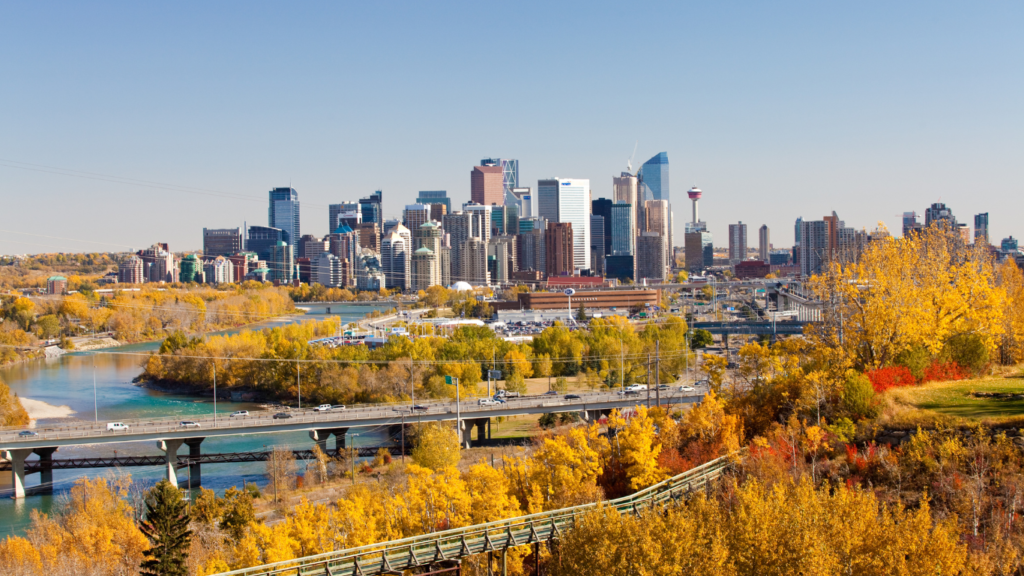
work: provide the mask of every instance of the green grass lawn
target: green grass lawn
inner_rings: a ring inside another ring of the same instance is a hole
[[[1024,394],[1024,379],[1016,377],[978,379],[950,382],[937,382],[894,390],[889,393],[896,402],[918,409],[956,418],[994,423],[1010,419],[1024,417],[1024,400],[993,398],[981,398],[973,396],[973,392]]]
[[[491,427],[492,439],[505,438],[517,438],[533,436],[540,432],[540,427],[538,423],[538,418],[534,416],[518,416],[516,417],[506,418],[503,422],[499,422],[492,420]]]

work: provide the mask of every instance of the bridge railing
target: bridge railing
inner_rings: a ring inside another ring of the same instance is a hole
[[[574,525],[578,517],[590,511],[606,507],[622,513],[637,513],[653,506],[680,499],[690,492],[706,488],[726,471],[736,453],[712,461],[633,494],[616,499],[572,507],[375,544],[227,572],[219,576],[281,576],[285,575],[308,576],[354,576],[401,572],[406,569],[444,560],[458,560],[476,554],[545,541],[558,537]]]

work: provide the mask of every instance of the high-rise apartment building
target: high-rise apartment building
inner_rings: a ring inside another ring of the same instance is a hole
[[[546,268],[548,277],[559,276],[572,276],[575,268],[574,263],[576,249],[572,222],[549,222],[545,234]]]
[[[336,256],[328,252],[320,254],[315,260],[311,260],[311,282],[320,284],[326,287],[343,287],[342,281],[343,276],[341,262]]]
[[[518,261],[518,269],[526,271],[538,271],[546,275],[546,251],[545,246],[546,224],[544,226],[531,229],[522,233],[516,237],[517,244],[516,251]]]
[[[234,268],[230,260],[221,255],[215,258],[209,259],[204,259],[203,264],[204,274],[206,283],[215,284],[229,284],[235,282],[234,273]]]
[[[471,172],[471,202],[487,206],[494,204],[503,205],[505,200],[502,181],[504,172],[500,166],[475,166]]]
[[[732,264],[746,260],[747,244],[747,226],[741,222],[729,225],[729,259]]]
[[[426,290],[431,286],[440,284],[440,279],[437,273],[439,269],[438,262],[438,255],[426,247],[421,247],[413,252],[411,264],[411,289],[416,291],[421,290]]]
[[[275,188],[269,192],[268,227],[277,228],[284,231],[286,235],[284,241],[293,246],[293,250],[297,250],[298,242],[300,235],[300,206],[297,193],[294,189],[290,188]]]
[[[604,264],[606,254],[605,231],[605,220],[603,216],[595,214],[591,214],[590,218],[591,238],[591,269],[596,276],[604,276],[605,269]]]
[[[430,208],[430,219],[438,222],[442,222],[444,216],[448,213],[448,209],[446,204],[442,203],[433,203],[428,205]]]
[[[711,266],[713,262],[713,239],[711,233],[700,231],[686,233],[684,237],[686,266],[687,271],[692,275],[701,275],[706,268]]]
[[[118,264],[118,282],[124,284],[140,284],[145,282],[144,273],[144,264],[142,258],[134,254]]]
[[[461,250],[460,275],[452,280],[463,281],[475,286],[484,286],[489,285],[490,281],[487,263],[487,242],[478,237],[470,237],[463,245]]]
[[[329,242],[312,235],[304,235],[300,243],[299,252],[303,258],[308,258],[312,265],[316,265],[317,260],[320,254],[329,251]]]
[[[180,266],[180,282],[185,283],[203,283],[205,279],[202,263],[198,257],[194,254],[189,254],[181,259]]]
[[[666,277],[666,272],[668,268],[666,244],[666,238],[657,232],[642,232],[637,239],[636,255],[637,281],[646,280],[650,283],[661,283]]]
[[[169,250],[168,244],[164,243],[159,243],[138,252],[138,256],[142,259],[143,265],[143,280],[149,282],[167,282],[169,283],[178,281],[177,271],[173,255]]]
[[[989,213],[981,213],[974,216],[974,242],[985,245],[989,244]]]
[[[447,196],[447,192],[444,190],[437,190],[433,191],[420,191],[416,200],[416,204],[424,204],[428,205],[437,204],[443,204],[445,207],[445,213],[451,213],[452,211],[451,201]]]
[[[769,228],[765,225],[762,225],[759,230],[759,259],[763,262],[768,262],[771,249]]]
[[[633,206],[629,204],[618,201],[610,207],[611,221],[611,249],[609,254],[619,256],[634,255],[636,232]]]
[[[801,275],[805,279],[821,272],[823,267],[823,263],[828,261],[829,255],[829,239],[830,223],[825,221],[801,221],[800,230],[799,263]]]
[[[385,278],[385,284],[388,289],[398,289],[404,291],[410,289],[411,257],[412,252],[411,247],[406,238],[401,235],[396,229],[392,229],[382,240],[381,247],[381,263]]]
[[[512,273],[516,268],[516,242],[513,236],[502,235],[494,237],[489,241],[487,247],[489,261],[494,263],[491,275],[491,281],[496,284],[504,284],[510,281]]]
[[[669,206],[667,200],[649,200],[645,202],[646,227],[643,231],[659,233],[665,240],[666,250],[666,262],[671,262],[670,250],[671,236],[671,216],[669,210]]]
[[[222,229],[215,229],[203,228],[203,254],[208,257],[213,256],[230,256],[242,250],[242,232],[241,228]]]
[[[589,179],[568,179],[556,178],[538,181],[538,199],[539,215],[547,219],[549,223],[571,223],[574,244],[573,257],[574,267],[579,270],[590,269],[590,211],[591,203]]]
[[[934,203],[925,211],[925,227],[941,222],[951,229],[955,229],[957,222],[951,210],[943,203]]]
[[[410,230],[414,232],[423,224],[431,220],[431,210],[429,205],[425,204],[413,204],[405,206],[403,213],[403,225]]]
[[[381,231],[378,223],[370,222],[363,222],[357,226],[356,230],[358,233],[360,247],[369,249],[375,252],[380,252],[380,241]]]

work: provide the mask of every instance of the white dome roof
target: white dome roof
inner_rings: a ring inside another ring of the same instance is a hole
[[[469,283],[462,281],[458,281],[451,285],[449,288],[460,292],[465,291],[472,291],[473,287]]]

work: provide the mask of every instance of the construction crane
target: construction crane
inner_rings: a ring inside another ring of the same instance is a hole
[[[627,160],[627,172],[632,175],[633,173],[632,162],[635,157],[635,153],[638,145],[638,139],[635,143],[633,152],[629,160]]]

